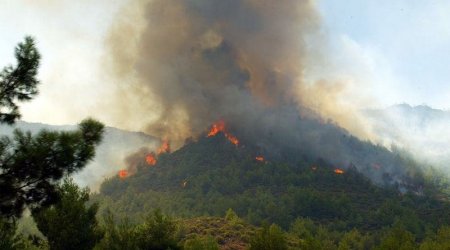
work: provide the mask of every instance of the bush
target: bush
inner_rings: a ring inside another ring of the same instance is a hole
[[[184,250],[219,250],[219,246],[217,242],[213,237],[209,236],[207,237],[195,237],[197,238],[187,240],[184,245]]]
[[[273,224],[269,227],[267,224],[262,226],[264,227],[251,239],[250,250],[287,250],[287,243],[283,232],[279,226]]]

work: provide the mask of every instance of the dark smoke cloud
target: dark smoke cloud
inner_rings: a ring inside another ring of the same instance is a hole
[[[329,115],[331,110],[341,108],[333,102],[338,90],[324,80],[316,84],[305,81],[305,73],[317,54],[310,51],[322,45],[311,42],[321,38],[319,18],[312,1],[270,0],[143,0],[132,2],[119,16],[107,44],[111,49],[110,63],[113,71],[120,80],[122,103],[138,103],[124,111],[122,119],[127,119],[127,114],[137,113],[143,117],[155,115],[146,127],[146,131],[153,135],[172,140],[177,147],[188,137],[202,135],[207,127],[219,119],[225,120],[230,130],[244,142],[251,142],[255,149],[273,158],[285,159],[295,155],[297,161],[304,155],[314,158],[322,157],[341,167],[353,165],[364,170],[374,164],[383,166],[383,170],[373,174],[369,171],[364,172],[374,177],[375,181],[382,182],[384,171],[401,175],[395,167],[402,164],[384,149],[365,145],[334,124],[324,121],[321,106]],[[357,118],[347,109],[344,119],[350,124],[357,124]],[[318,107],[314,108],[314,103],[325,104]],[[137,152],[140,158],[145,152]]]
[[[231,123],[234,117],[242,118],[265,108],[293,102],[297,99],[296,88],[302,81],[308,47],[306,41],[318,28],[318,17],[311,1],[259,1],[215,0],[209,1],[187,0],[159,0],[155,1],[136,1],[137,6],[143,8],[143,17],[140,30],[130,36],[130,24],[121,19],[112,30],[110,45],[114,50],[112,61],[114,68],[122,77],[131,73],[136,79],[132,85],[135,93],[131,96],[140,100],[141,105],[148,106],[150,102],[156,106],[150,111],[158,113],[158,118],[147,127],[147,131],[153,134],[181,141],[188,136],[200,134],[209,125],[219,118]],[[128,15],[137,15],[132,11],[127,11]],[[132,38],[124,40],[124,35]]]

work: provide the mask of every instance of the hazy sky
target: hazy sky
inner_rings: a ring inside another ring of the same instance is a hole
[[[96,106],[98,102],[108,102],[109,84],[104,81],[102,65],[99,63],[103,53],[102,49],[104,37],[118,8],[125,1],[103,0],[0,0],[0,65],[4,65],[14,62],[13,51],[15,45],[26,35],[31,35],[36,38],[38,48],[42,55],[42,64],[39,72],[41,81],[40,94],[36,99],[22,106],[23,120],[59,124],[76,123],[88,116],[93,115],[103,121],[102,113],[92,112],[92,108]]]
[[[355,75],[363,90],[372,94],[378,101],[373,106],[382,107],[405,102],[415,105],[425,104],[444,109],[450,109],[450,72],[448,68],[450,64],[450,1],[388,0],[347,0],[343,1],[329,0],[318,0],[317,5],[323,20],[323,32],[329,36],[328,43],[332,52],[329,58],[344,73]],[[104,107],[109,104],[108,93],[113,90],[105,77],[105,72],[100,60],[103,55],[102,43],[116,12],[127,0],[0,0],[0,66],[13,62],[13,48],[27,33],[36,37],[43,59],[40,75],[42,81],[40,97],[23,106],[23,120],[57,124],[74,123],[89,115],[94,115],[108,124],[108,109],[103,112],[93,111],[100,101]]]
[[[379,94],[384,104],[390,104],[404,102],[417,105],[424,103],[439,108],[450,109],[450,72],[447,68],[450,64],[450,1],[436,0],[425,1],[419,0],[368,0],[364,1],[354,0],[339,1],[331,0],[321,0],[319,4],[321,13],[328,30],[335,39],[344,38],[355,44],[367,58],[374,71],[381,78],[378,83],[386,94],[386,98]]]

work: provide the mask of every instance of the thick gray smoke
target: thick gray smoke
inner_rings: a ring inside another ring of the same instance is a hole
[[[113,50],[112,59],[114,70],[124,77],[133,78],[132,88],[135,93],[132,97],[140,100],[141,105],[148,107],[154,105],[151,111],[158,113],[158,117],[148,128],[147,132],[174,140],[181,140],[192,135],[199,135],[205,128],[218,119],[223,119],[230,123],[242,123],[241,116],[247,116],[266,108],[289,103],[295,103],[298,99],[297,90],[299,85],[303,84],[303,75],[308,54],[308,40],[318,29],[318,20],[312,1],[254,1],[250,0],[238,1],[158,0],[156,1],[136,1],[137,6],[143,9],[143,20],[137,22],[141,28],[134,33],[129,30],[124,34],[130,24],[122,20],[138,14],[132,11],[124,11],[124,15],[129,15],[118,21],[109,40]],[[128,35],[131,39],[124,39],[124,35]],[[234,117],[239,117],[238,121],[233,121]]]
[[[251,142],[260,151],[273,157],[286,157],[290,155],[316,157],[322,157],[339,166],[345,167],[353,164],[360,169],[366,169],[372,166],[381,166],[384,170],[374,173],[365,172],[380,182],[384,172],[396,173],[395,165],[402,164],[383,149],[364,145],[345,131],[330,123],[324,122],[322,106],[329,115],[330,110],[343,108],[333,104],[332,92],[336,92],[323,81],[318,84],[307,82],[305,75],[317,55],[317,50],[320,46],[320,25],[313,1],[269,0],[136,0],[121,12],[108,40],[111,53],[109,60],[112,70],[120,80],[122,102],[128,105],[134,103],[121,119],[127,119],[127,114],[139,114],[144,122],[149,120],[146,132],[174,142],[175,146],[189,137],[202,135],[207,127],[218,120],[224,120],[231,131],[243,141]],[[350,121],[351,125],[357,123],[356,117],[347,112],[351,117],[344,117],[336,122]],[[327,105],[314,106],[315,102]]]

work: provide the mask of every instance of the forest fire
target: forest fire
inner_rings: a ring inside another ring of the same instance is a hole
[[[148,165],[153,166],[157,163],[157,161],[155,155],[153,153],[149,153],[146,157],[146,161]]]
[[[260,162],[264,162],[265,161],[263,156],[256,156],[255,159],[256,160]]]
[[[344,174],[344,171],[342,169],[338,169],[338,168],[334,170],[334,173],[339,174]]]
[[[238,138],[228,133],[225,133],[225,137],[233,144],[237,146],[238,146],[239,142],[239,140],[237,139]]]
[[[167,140],[163,140],[163,141],[160,147],[158,148],[157,153],[156,155],[152,152],[148,153],[145,158],[147,164],[151,166],[152,166],[156,165],[157,161],[157,160],[156,156],[161,154],[166,153],[170,153],[170,142]]]
[[[210,130],[208,133],[207,137],[211,137],[215,136],[220,132],[222,132],[227,139],[233,144],[237,146],[239,145],[239,141],[238,138],[231,134],[226,130],[225,122],[221,120],[212,125]]]
[[[118,175],[120,179],[124,179],[128,177],[129,175],[128,171],[124,169],[120,170],[119,169]]]
[[[170,144],[168,140],[163,140],[162,144],[158,150],[157,153],[158,155],[164,153],[170,153]]]
[[[225,132],[225,123],[222,121],[218,121],[212,125],[210,130],[207,136],[208,137],[212,137],[216,135],[220,132]]]

